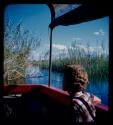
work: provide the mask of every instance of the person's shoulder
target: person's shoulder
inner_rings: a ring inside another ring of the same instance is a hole
[[[89,96],[93,96],[93,94],[89,92],[83,91],[83,95]]]
[[[92,93],[84,91],[83,94],[83,96],[82,97],[87,101],[94,99],[94,95]]]

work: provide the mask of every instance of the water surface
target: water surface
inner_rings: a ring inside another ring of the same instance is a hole
[[[99,97],[100,99],[101,97],[102,103],[103,104],[108,105],[108,80],[102,80],[104,81],[100,80],[102,81],[97,80],[93,81],[95,80],[90,80],[90,81],[86,89],[86,91],[90,92]],[[40,70],[40,69],[36,67],[32,67],[31,69],[27,70],[28,77],[26,79],[26,83],[29,84],[48,84],[48,70]],[[61,89],[62,89],[62,86],[63,74],[58,72],[52,72],[51,75],[51,86]]]

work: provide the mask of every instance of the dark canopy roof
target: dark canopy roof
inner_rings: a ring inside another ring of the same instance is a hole
[[[83,4],[82,6],[82,4],[76,8],[71,10],[63,15],[59,16],[60,17],[55,17],[56,11],[55,13],[55,9],[58,7],[60,8],[62,7],[63,9],[64,4],[60,5],[62,4],[51,4],[49,7],[51,6],[52,9],[51,10],[52,15],[53,13],[51,22],[49,26],[49,27],[53,28],[59,25],[68,26],[66,25],[78,24],[84,22],[93,20],[107,16],[109,16],[107,8],[107,5],[101,5],[101,6],[97,4]],[[66,6],[66,3],[65,5]]]

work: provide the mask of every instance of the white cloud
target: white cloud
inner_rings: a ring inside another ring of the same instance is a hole
[[[88,52],[91,54],[98,53],[98,55],[105,54],[106,54],[106,50],[102,50],[104,49],[100,46],[96,47],[91,46],[87,47],[87,45],[85,45],[77,44],[76,47],[80,50],[84,50],[85,53],[89,53]],[[71,46],[68,48],[72,49],[76,49],[77,48]]]
[[[60,44],[53,44],[52,47],[57,49],[62,50],[66,49],[68,48],[64,45]]]
[[[82,39],[78,37],[75,37],[71,39],[75,40],[80,41],[82,40]]]
[[[99,35],[99,32],[94,32],[94,35]]]
[[[103,36],[104,36],[105,32],[101,29],[97,31],[92,34],[100,36],[98,35]]]
[[[71,49],[76,49],[76,48],[84,50],[86,53],[87,49],[86,46],[79,44],[77,44],[76,47],[72,47],[70,46]]]

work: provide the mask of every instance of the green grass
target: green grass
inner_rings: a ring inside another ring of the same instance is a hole
[[[89,78],[94,79],[99,79],[103,80],[104,79],[108,79],[109,69],[109,59],[108,55],[103,54],[99,55],[97,52],[95,56],[90,55],[90,53],[86,53],[82,50],[81,52],[81,50],[77,48],[78,49],[71,50],[73,49],[69,49],[68,52],[69,56],[65,58],[62,58],[64,57],[54,60],[52,60],[52,69],[53,71],[62,72],[65,65],[70,64],[78,64],[83,66],[86,70],[88,72]],[[48,61],[37,61],[39,62],[35,62],[35,65],[41,66],[39,67],[43,69],[48,69],[49,67]],[[73,46],[76,47],[76,45]],[[87,49],[89,49],[88,47]]]

